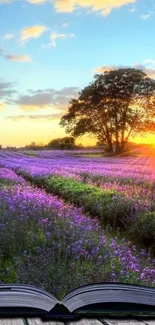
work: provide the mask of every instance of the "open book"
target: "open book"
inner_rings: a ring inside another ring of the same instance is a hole
[[[71,291],[60,301],[57,300],[55,296],[42,289],[29,285],[14,284],[0,285],[0,317],[16,317],[20,316],[31,317],[40,317],[43,319],[75,319],[79,317],[111,315],[110,313],[115,316],[122,313],[135,313],[139,314],[143,313],[155,315],[155,288],[129,284],[115,283],[106,283],[95,283],[77,288]]]

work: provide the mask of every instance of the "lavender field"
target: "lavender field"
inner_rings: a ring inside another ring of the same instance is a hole
[[[81,152],[59,151],[29,151],[25,152],[0,150],[0,254],[1,258],[0,271],[1,283],[26,283],[45,288],[61,299],[67,291],[81,285],[94,282],[109,281],[131,283],[155,286],[155,160],[153,155],[144,155],[133,157],[108,158],[104,157],[92,158],[79,156]]]

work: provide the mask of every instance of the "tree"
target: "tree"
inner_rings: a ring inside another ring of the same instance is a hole
[[[37,145],[37,143],[33,141],[34,142],[32,142],[28,145],[25,146],[24,149],[33,150],[37,150],[44,149],[47,147],[42,143],[44,142],[39,142]]]
[[[74,149],[75,147],[75,141],[74,137],[62,137],[64,138],[59,138],[51,140],[47,146],[48,148],[53,149]]]
[[[126,144],[131,136],[134,136],[137,132],[142,133],[144,132],[155,131],[155,122],[154,118],[155,114],[155,107],[154,103],[155,93],[155,81],[147,76],[142,70],[129,68],[127,69],[120,69],[107,72],[94,77],[95,80],[81,91],[78,99],[72,99],[69,103],[68,112],[61,118],[60,125],[66,128],[66,132],[75,137],[78,137],[87,133],[94,136],[101,143],[107,146],[110,152],[120,153],[124,151]]]
[[[25,149],[33,150],[37,149],[37,145],[36,142],[32,141],[34,142],[32,142],[28,145],[25,146]]]

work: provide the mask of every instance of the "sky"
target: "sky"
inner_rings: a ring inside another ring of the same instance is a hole
[[[151,78],[155,79],[155,44],[154,40],[155,28],[155,0],[149,0],[0,0],[0,144],[18,146],[29,144],[33,141],[47,143],[52,139],[65,136],[65,130],[59,126],[60,117],[66,113],[69,100],[78,96],[79,91],[90,83],[97,72],[101,72],[122,66],[142,68]],[[95,140],[85,136],[82,140],[85,145],[95,144]],[[141,142],[155,142],[155,137],[151,136],[142,140],[138,138],[134,141]]]

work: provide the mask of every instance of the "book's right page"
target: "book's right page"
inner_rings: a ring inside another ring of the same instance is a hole
[[[129,285],[118,283],[102,283],[98,284],[93,284],[88,286],[84,286],[75,290],[71,291],[62,301],[64,304],[71,312],[86,313],[86,311],[93,314],[96,313],[107,312],[124,311],[125,313],[133,311],[134,312],[139,312],[146,311],[151,313],[155,311],[155,297],[153,288],[140,287],[136,285]]]

